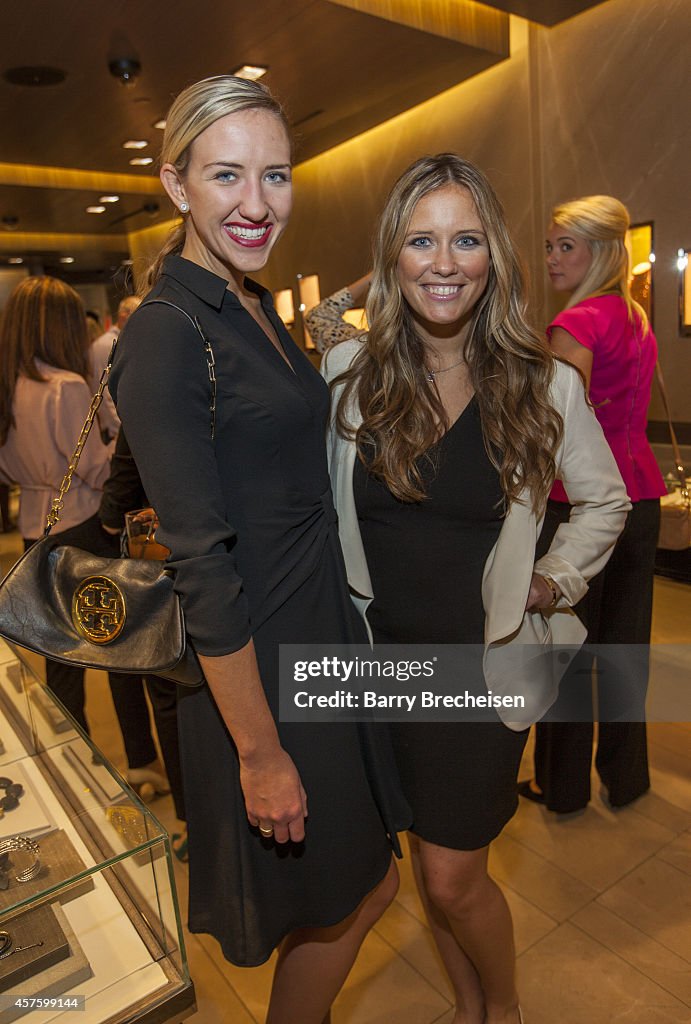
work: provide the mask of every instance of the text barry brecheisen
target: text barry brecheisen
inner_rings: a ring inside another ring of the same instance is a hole
[[[298,691],[293,698],[295,706],[302,709],[316,708],[333,709],[347,709],[370,708],[399,709],[410,711],[417,707],[422,709],[459,708],[523,708],[526,704],[523,696],[496,695],[489,689],[486,694],[472,694],[467,691],[455,694],[441,694],[430,691],[423,691],[413,694],[399,694],[364,691],[360,693],[338,689],[329,694],[311,694],[306,691]]]
[[[415,709],[524,707],[524,698],[519,696],[499,696],[488,690],[486,694],[436,692],[424,689],[414,693],[392,693],[386,686],[376,690],[358,689],[354,690],[336,689],[329,692],[316,693],[301,689],[293,695],[293,704],[299,709],[336,709],[381,708],[411,711]],[[313,680],[335,679],[344,684],[351,680],[392,680],[409,683],[415,680],[434,677],[436,657],[429,660],[385,660],[356,658],[350,660],[327,656],[316,660],[298,660],[293,665],[293,679],[297,684]]]

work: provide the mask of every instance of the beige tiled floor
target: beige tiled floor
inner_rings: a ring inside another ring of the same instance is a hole
[[[506,893],[514,917],[517,943],[519,988],[527,1024],[691,1024],[691,724],[650,726],[653,790],[631,807],[614,813],[601,802],[597,780],[593,779],[593,799],[585,814],[563,821],[525,800],[491,852],[491,870]],[[334,1024],[452,1024],[451,991],[435,953],[414,886],[408,861],[402,862],[400,895],[367,941],[333,1012]],[[187,949],[200,1007],[193,1024],[252,1024],[263,1021],[272,965],[244,971],[225,963],[213,938],[187,935]],[[691,642],[691,586],[656,580],[654,637],[667,643]],[[97,743],[118,766],[124,767],[122,746],[105,680],[96,673],[89,680],[88,710]],[[152,806],[165,825],[174,831],[175,822],[169,797]],[[176,873],[184,917],[186,868],[176,862]],[[530,746],[521,773],[529,774]]]

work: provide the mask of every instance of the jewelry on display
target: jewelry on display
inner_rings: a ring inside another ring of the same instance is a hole
[[[6,890],[9,886],[9,853],[0,854],[0,891]]]
[[[542,578],[550,589],[552,596],[550,603],[547,607],[551,608],[556,606],[558,601],[559,595],[556,585],[552,578],[543,574]]]
[[[152,837],[148,833],[147,825],[143,813],[137,808],[130,804],[126,804],[107,808],[106,815],[111,824],[127,844],[135,846],[145,842]]]
[[[39,844],[30,838],[19,835],[0,841],[0,859],[6,854],[17,852],[25,852],[33,856],[33,861],[15,876],[15,880],[20,883],[26,883],[35,878],[41,872],[40,849]]]
[[[43,940],[24,946],[18,946],[13,948],[13,941],[8,931],[4,930],[0,932],[0,960],[10,956],[16,953],[34,948],[44,946]]]
[[[259,831],[261,835],[267,838],[273,836],[274,831],[272,827],[266,828],[259,826]]]
[[[441,369],[435,370],[425,369],[425,375],[428,382],[435,383],[437,375],[444,373],[459,366],[466,360],[462,357],[459,361]]]
[[[19,783],[15,783],[10,777],[0,776],[0,789],[6,792],[0,799],[0,816],[1,818],[5,811],[10,811],[19,806],[20,799],[24,794],[24,787]]]

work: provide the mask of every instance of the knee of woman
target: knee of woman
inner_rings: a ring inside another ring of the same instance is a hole
[[[477,902],[482,899],[482,892],[486,877],[465,877],[461,874],[436,872],[429,876],[425,877],[425,889],[430,902],[448,916],[462,916],[472,910]]]

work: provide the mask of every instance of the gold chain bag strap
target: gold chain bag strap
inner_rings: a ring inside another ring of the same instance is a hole
[[[679,491],[661,498],[661,514],[658,547],[665,550],[684,550],[691,547],[691,498],[687,484],[686,473],[681,458],[681,454],[672,419],[663,375],[659,362],[656,362],[656,378],[665,410],[675,462],[675,470],[679,483]]]
[[[110,558],[94,555],[77,547],[61,543],[60,534],[50,535],[64,509],[64,501],[101,403],[117,345],[116,338],[63,480],[46,519],[45,535],[20,558],[0,584],[0,637],[59,663],[123,673],[159,675],[190,687],[204,683],[202,668],[186,636],[183,611],[170,574],[164,563],[142,559]],[[179,310],[193,323],[203,342],[210,383],[210,423],[212,439],[215,433],[216,387],[214,355],[197,317],[193,318],[182,308],[163,300],[150,300],[142,305],[160,302]]]

